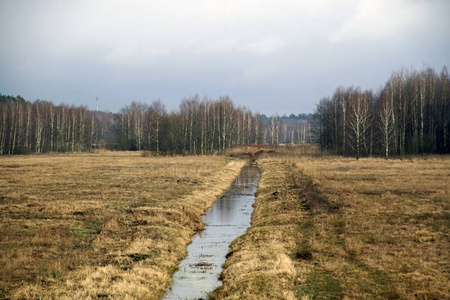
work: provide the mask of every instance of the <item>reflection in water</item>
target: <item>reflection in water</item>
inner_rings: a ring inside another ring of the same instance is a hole
[[[168,292],[163,299],[207,299],[210,292],[211,292],[221,285],[218,276],[222,270],[222,265],[225,261],[225,257],[229,249],[229,245],[235,238],[244,233],[250,225],[251,218],[251,214],[253,210],[254,195],[256,191],[260,173],[260,169],[255,166],[245,166],[228,191],[223,194],[206,214],[203,218],[205,225],[205,230],[193,237],[192,242],[188,247],[188,256],[180,263],[178,271],[174,274],[172,287]]]

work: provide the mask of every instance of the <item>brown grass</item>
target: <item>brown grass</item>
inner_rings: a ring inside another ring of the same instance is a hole
[[[186,253],[186,248],[192,234],[202,228],[201,216],[223,191],[227,189],[243,165],[242,161],[221,157],[183,157],[165,158],[141,156],[139,152],[104,152],[92,154],[64,154],[0,157],[0,290],[0,298],[22,299],[51,298],[83,299],[112,298],[156,299],[163,295],[180,260]]]
[[[364,159],[359,160],[329,157],[282,158],[278,157],[258,160],[263,171],[250,230],[233,242],[222,276],[225,284],[213,294],[214,299],[439,299],[450,299],[449,271],[450,251],[449,229],[450,225],[450,156],[441,156],[402,160]]]
[[[232,243],[222,276],[224,285],[212,294],[214,299],[449,299],[450,207],[450,156],[434,156],[399,160],[363,159],[359,160],[317,156],[314,148],[282,147],[276,149],[265,147],[263,152],[252,146],[229,151],[229,156],[257,158],[263,171],[252,217],[252,228]],[[185,254],[191,235],[202,228],[201,215],[230,184],[243,165],[243,161],[222,157],[190,157],[160,158],[134,152],[104,152],[93,154],[64,154],[0,157],[0,298],[23,299],[93,299],[104,298],[127,299],[157,299],[163,295],[180,260]],[[303,158],[301,153],[312,155]]]
[[[365,159],[358,161],[347,159],[301,160],[295,163],[300,174],[309,174],[320,193],[339,208],[338,213],[313,215],[313,226],[307,231],[303,231],[310,240],[310,244],[315,271],[319,268],[339,279],[342,296],[352,298],[450,299],[450,291],[448,267],[450,248],[449,232],[450,224],[450,197],[449,193],[450,181],[450,158],[445,156],[404,160]],[[298,294],[305,294],[306,290],[299,285]]]

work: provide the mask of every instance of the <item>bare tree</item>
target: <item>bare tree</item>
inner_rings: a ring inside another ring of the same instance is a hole
[[[279,118],[278,115],[272,115],[269,122],[270,128],[270,130],[271,144],[274,145],[278,146],[279,144],[280,126]]]
[[[6,104],[2,103],[0,103],[0,122],[1,126],[0,131],[0,155],[4,154],[6,151],[6,143],[5,145],[6,140],[7,128],[6,129],[7,123],[7,108]]]
[[[353,90],[349,89],[348,94],[348,100],[346,100],[346,94],[342,95],[342,103],[341,107],[342,117],[342,155],[346,156],[345,155],[346,147],[346,140],[347,116],[347,109],[348,101],[352,102],[351,101],[352,97],[352,91]]]
[[[262,129],[261,122],[261,118],[259,114],[257,114],[255,118],[255,136],[254,143],[257,144],[259,143],[260,139],[259,139],[261,132],[261,127]]]
[[[385,159],[389,159],[389,146],[391,142],[392,138],[392,134],[394,129],[393,116],[393,110],[392,103],[385,97],[382,102],[379,111],[379,118],[380,122],[379,125],[383,138],[382,142],[384,147],[384,153]]]
[[[152,102],[151,107],[152,115],[152,119],[154,123],[155,131],[156,151],[159,156],[160,153],[160,129],[162,118],[165,116],[166,112],[165,107],[162,103],[160,99],[157,99]]]
[[[351,142],[350,144],[356,153],[356,159],[358,160],[360,156],[361,143],[368,127],[368,123],[370,122],[370,118],[368,100],[366,95],[359,93],[356,94],[354,100],[350,104],[350,112],[349,127],[351,131],[351,137],[350,135]]]

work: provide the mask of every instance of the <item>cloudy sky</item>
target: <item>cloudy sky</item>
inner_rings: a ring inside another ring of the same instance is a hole
[[[450,0],[344,0],[338,1],[312,0],[151,0],[147,1],[39,0],[0,0],[0,94],[19,95],[30,101],[38,99],[85,106],[95,110],[95,98],[99,97],[100,109],[115,112],[134,101],[149,103],[160,97],[168,110],[177,109],[182,98],[196,95],[215,99],[222,95],[230,95],[234,103],[268,115],[312,112],[320,98],[330,95],[338,85],[377,89],[386,82],[393,71],[405,66],[420,69],[429,66],[440,72],[444,65],[450,66]]]

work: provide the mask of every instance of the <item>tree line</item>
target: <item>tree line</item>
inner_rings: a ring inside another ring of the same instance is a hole
[[[148,104],[134,101],[117,113],[90,111],[87,107],[62,104],[56,105],[51,102],[39,100],[31,102],[19,97],[0,95],[0,154],[19,154],[32,153],[90,151],[95,148],[103,147],[115,150],[148,150],[161,154],[197,154],[224,153],[228,148],[238,145],[256,143],[277,145],[282,144],[319,143],[321,149],[340,155],[355,155],[356,157],[378,155],[384,156],[427,153],[450,153],[450,94],[447,69],[445,66],[439,74],[432,67],[422,70],[402,69],[393,73],[385,85],[376,92],[353,87],[337,87],[333,95],[320,100],[313,115],[302,114],[285,116],[257,114],[244,107],[236,106],[228,96],[212,99],[195,96],[182,99],[178,110],[168,112],[160,98]]]
[[[2,96],[0,104],[0,154],[39,153],[53,151],[63,152],[72,151],[85,151],[91,148],[94,126],[94,119],[92,113],[85,107],[77,107],[64,105],[56,106],[50,102],[37,100],[33,103],[26,101],[21,97]]]
[[[51,102],[39,100],[32,102],[27,101],[19,96],[15,97],[0,95],[0,154],[19,154],[32,153],[89,151],[96,148],[103,147],[113,150],[149,150],[161,154],[200,154],[223,153],[229,148],[238,145],[257,143],[263,143],[277,145],[284,143],[294,144],[312,142],[310,118],[305,115],[282,117],[275,115],[268,117],[253,112],[245,107],[236,106],[227,95],[215,100],[205,97],[201,100],[198,95],[182,99],[178,111],[167,112],[160,98],[149,104],[133,101],[130,105],[123,108],[117,113],[90,111],[86,106],[77,107],[64,104],[56,105]]]
[[[332,96],[322,98],[318,104],[313,115],[314,123],[314,134],[322,149],[340,155],[355,155],[357,159],[361,156],[381,155],[387,158],[392,155],[418,154],[425,153],[450,153],[450,89],[447,69],[445,66],[439,74],[432,68],[427,68],[421,71],[410,69],[402,69],[393,73],[385,85],[376,92],[353,87],[337,87]]]

